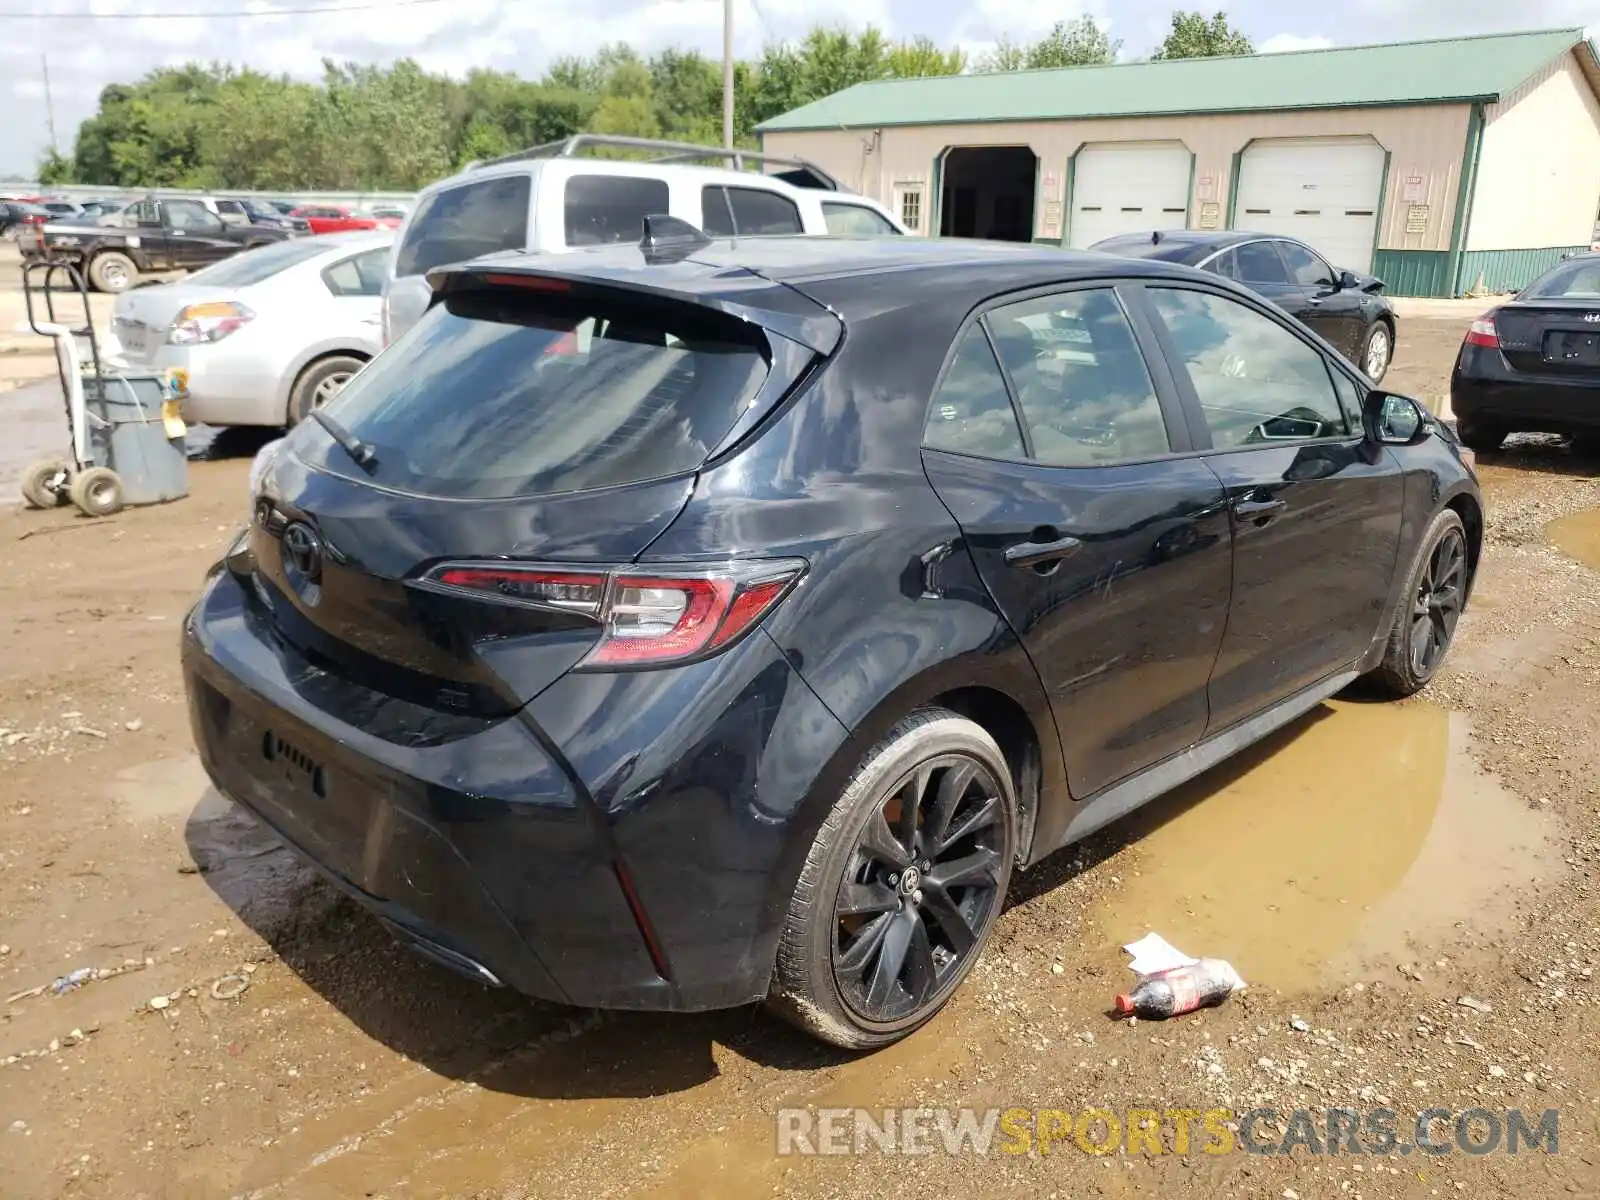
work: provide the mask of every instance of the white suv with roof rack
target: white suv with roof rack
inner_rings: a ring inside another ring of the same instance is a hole
[[[424,274],[437,267],[507,250],[562,252],[641,239],[644,216],[664,214],[684,220],[714,237],[776,235],[899,236],[908,232],[881,204],[847,190],[821,168],[803,159],[650,139],[583,134],[470,166],[420,191],[394,247],[384,292],[383,327],[386,344],[408,330],[427,308],[430,292]],[[591,147],[654,153],[650,161],[577,157]],[[728,167],[693,165],[708,159],[727,161]]]

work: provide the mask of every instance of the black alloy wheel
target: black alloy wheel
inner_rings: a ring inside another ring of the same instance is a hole
[[[1431,677],[1449,648],[1463,607],[1466,588],[1466,552],[1465,541],[1459,528],[1450,528],[1443,534],[1434,546],[1422,570],[1414,597],[1409,644],[1412,670],[1420,677]]]
[[[966,971],[1003,896],[1000,887],[1011,848],[1003,792],[991,769],[977,758],[952,752],[922,762],[888,789],[862,827],[840,883],[834,905],[833,969],[840,996],[856,1017],[871,1025],[891,1026],[916,1015]]]

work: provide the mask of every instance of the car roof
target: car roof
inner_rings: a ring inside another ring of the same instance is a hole
[[[715,239],[690,252],[651,263],[637,244],[621,244],[574,251],[558,255],[513,250],[430,272],[429,281],[437,288],[452,275],[490,271],[595,281],[708,300],[737,289],[736,279],[755,277],[810,293],[815,286],[827,284],[828,302],[842,317],[923,302],[930,284],[947,289],[968,285],[975,303],[989,295],[1033,287],[1113,277],[1192,277],[1187,268],[1154,260],[1136,260],[1090,251],[1069,251],[1026,243],[947,239],[789,235],[768,237]]]
[[[1303,240],[1284,234],[1242,230],[1164,230],[1160,232],[1124,234],[1105,239],[1095,244],[1093,250],[1106,253],[1187,264],[1193,264],[1211,255],[1236,245],[1263,240],[1283,241],[1305,246]]]

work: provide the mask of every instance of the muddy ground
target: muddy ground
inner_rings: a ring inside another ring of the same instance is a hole
[[[1340,697],[1239,759],[1020,878],[984,960],[944,1015],[905,1044],[868,1058],[832,1053],[752,1009],[695,1017],[579,1013],[482,990],[398,950],[374,922],[313,880],[251,821],[212,792],[190,749],[176,656],[179,622],[208,564],[245,514],[246,458],[193,462],[189,500],[92,524],[63,512],[0,515],[0,1195],[23,1197],[348,1197],[877,1196],[881,1195],[1386,1197],[1599,1195],[1600,895],[1600,718],[1599,463],[1576,460],[1560,442],[1522,442],[1479,463],[1490,505],[1489,543],[1477,593],[1447,670],[1423,697],[1396,706]],[[1365,1157],[1085,1154],[1068,1141],[1048,1155],[777,1157],[774,1114],[779,1107],[960,1105],[1033,1108],[1395,1107],[1402,1125],[1424,1107],[1560,1109],[1559,1154]],[[1106,1004],[1129,979],[1118,946],[1154,928],[1188,951],[1230,957],[1253,986],[1223,1006],[1164,1024],[1110,1022]],[[1440,394],[1461,321],[1407,321],[1391,387]],[[66,993],[13,996],[85,966],[119,972]]]

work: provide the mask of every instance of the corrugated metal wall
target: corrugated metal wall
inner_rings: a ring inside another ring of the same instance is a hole
[[[1373,136],[1391,155],[1378,246],[1404,250],[1448,250],[1468,125],[1468,105],[1430,106],[1204,115],[1181,117],[909,127],[772,133],[764,139],[769,151],[809,157],[861,192],[892,205],[903,185],[931,187],[936,160],[950,146],[1027,145],[1040,157],[1040,191],[1035,204],[1035,237],[1059,239],[1063,228],[1046,226],[1052,203],[1066,208],[1065,185],[1071,156],[1087,141],[1181,140],[1196,156],[1192,214],[1214,201],[1225,216],[1235,157],[1254,139],[1319,136]]]

